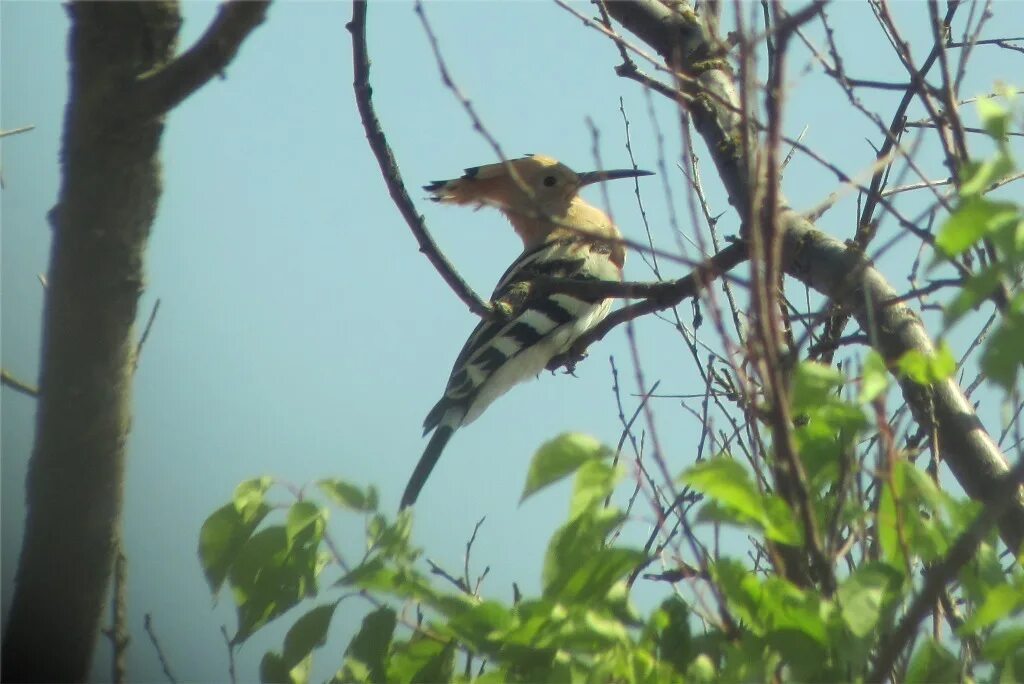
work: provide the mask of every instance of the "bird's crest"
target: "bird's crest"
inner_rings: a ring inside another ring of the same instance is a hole
[[[469,204],[485,205],[489,204],[508,205],[519,196],[525,196],[523,188],[533,192],[538,175],[552,174],[560,180],[575,180],[575,174],[567,167],[552,158],[541,155],[528,155],[521,158],[490,164],[466,168],[463,176],[455,179],[434,181],[422,187],[431,193],[430,199],[436,202],[464,205]]]

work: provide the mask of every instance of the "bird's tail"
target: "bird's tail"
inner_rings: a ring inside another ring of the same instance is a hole
[[[457,428],[458,422],[452,425],[447,421],[443,421],[435,430],[428,443],[425,450],[408,482],[400,504],[400,510],[412,505],[416,502],[421,490],[438,460],[447,443]]]

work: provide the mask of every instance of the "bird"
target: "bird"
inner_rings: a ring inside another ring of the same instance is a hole
[[[578,173],[551,157],[533,154],[517,159],[468,168],[460,178],[432,182],[424,187],[433,201],[444,204],[495,208],[504,214],[523,243],[523,250],[500,278],[491,297],[493,312],[475,327],[455,361],[444,394],[424,419],[424,436],[434,431],[405,488],[400,509],[413,505],[447,443],[457,430],[473,422],[499,397],[515,385],[538,375],[553,357],[567,352],[575,341],[609,314],[612,299],[543,291],[531,285],[540,277],[582,280],[622,281],[625,253],[621,232],[604,212],[586,202],[578,193],[584,186],[608,180],[653,175],[648,171],[636,169]]]

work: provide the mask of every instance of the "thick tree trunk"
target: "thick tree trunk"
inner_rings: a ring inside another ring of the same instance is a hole
[[[87,678],[116,550],[123,494],[125,449],[130,425],[130,400],[136,352],[132,329],[144,280],[144,252],[161,192],[159,150],[164,114],[228,66],[247,36],[265,19],[268,1],[225,2],[205,33],[189,50],[174,58],[181,17],[177,0],[135,2],[77,2],[70,4],[70,88],[61,155],[63,178],[59,199],[50,216],[53,234],[44,321],[36,438],[27,485],[28,516],[1,666],[4,681],[79,681]]]
[[[112,566],[122,503],[125,448],[129,430],[134,347],[132,329],[143,281],[143,255],[160,194],[158,147],[164,124],[158,117],[130,123],[121,116],[136,76],[165,64],[172,56],[181,21],[176,2],[143,3],[77,3],[70,5],[70,89],[61,156],[63,177],[59,200],[50,215],[53,232],[43,326],[43,342],[35,445],[27,485],[28,516],[2,661],[4,681],[79,681],[87,677]]]

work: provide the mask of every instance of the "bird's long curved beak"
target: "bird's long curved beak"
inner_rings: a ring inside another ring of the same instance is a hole
[[[580,187],[597,182],[601,182],[615,179],[639,177],[643,176],[654,175],[654,173],[646,170],[614,170],[586,172],[578,174],[579,183]]]

